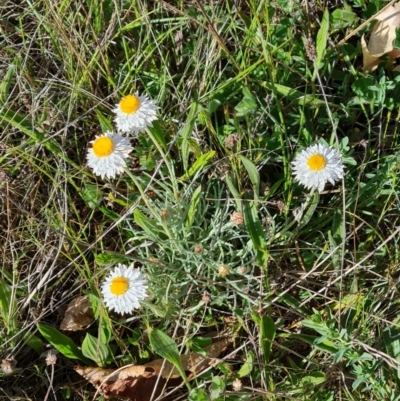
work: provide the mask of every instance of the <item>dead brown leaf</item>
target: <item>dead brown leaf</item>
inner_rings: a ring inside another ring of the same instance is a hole
[[[88,296],[78,296],[72,300],[68,305],[63,319],[60,325],[60,329],[66,331],[76,331],[81,330],[87,327],[93,323],[95,319],[91,307]]]
[[[363,71],[371,71],[375,70],[381,61],[380,57],[387,54],[391,60],[400,56],[400,51],[393,48],[393,43],[396,38],[396,28],[400,27],[400,1],[392,6],[377,14],[375,17],[378,20],[373,27],[368,44],[366,43],[364,34],[361,39],[361,45],[363,53]]]
[[[128,366],[118,370],[106,369],[95,367],[75,367],[76,371],[94,385],[98,391],[102,393],[106,399],[115,397],[124,398],[134,401],[150,401],[153,395],[154,399],[163,392],[164,387],[174,387],[181,384],[182,380],[176,368],[170,363],[162,359],[158,359],[144,365],[138,366]],[[201,355],[193,352],[186,355],[181,355],[181,362],[186,372],[193,375],[200,372],[213,362],[228,345],[232,341],[227,338],[218,341],[206,347],[207,357]]]

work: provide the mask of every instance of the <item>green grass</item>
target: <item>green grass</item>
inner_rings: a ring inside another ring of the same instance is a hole
[[[397,88],[399,76],[387,62],[372,73],[363,74],[360,35],[369,31],[371,24],[336,48],[336,44],[386,4],[383,0],[349,0],[347,5],[278,0],[201,2],[175,1],[29,1],[19,4],[6,0],[0,7],[0,170],[0,360],[0,399],[93,399],[97,391],[72,369],[75,364],[116,369],[133,363],[141,365],[163,357],[181,370],[179,356],[193,351],[206,353],[207,335],[218,332],[232,340],[215,365],[193,375],[173,393],[172,399],[232,401],[251,400],[399,400],[400,330],[398,282],[399,250],[400,148],[398,130],[400,99]],[[159,120],[136,140],[125,172],[113,180],[100,180],[86,166],[86,149],[97,134],[113,128],[113,109],[121,97],[136,91],[158,101]],[[345,164],[344,181],[320,194],[311,194],[293,180],[291,162],[300,150],[321,140],[340,150]],[[133,262],[149,278],[148,296],[141,309],[123,317],[105,309],[99,288],[113,265]],[[83,293],[89,296],[95,318],[93,325],[78,332],[59,332],[67,303]],[[50,346],[60,351],[55,365],[49,367],[41,354]],[[316,60],[310,60],[305,48],[309,37],[316,47]],[[234,211],[243,214],[243,225],[230,221]],[[236,392],[232,384],[240,378],[243,388]],[[5,364],[16,365],[8,372]]]

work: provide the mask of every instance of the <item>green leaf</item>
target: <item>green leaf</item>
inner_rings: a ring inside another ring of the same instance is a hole
[[[248,354],[246,361],[241,367],[238,372],[238,374],[240,378],[244,377],[249,376],[253,369],[254,363],[254,353],[251,351],[249,351]]]
[[[100,111],[96,109],[95,112],[99,121],[101,129],[102,132],[113,131],[113,127],[111,123],[108,118],[105,117]]]
[[[255,202],[251,201],[246,201],[244,204],[244,209],[245,225],[251,239],[253,246],[256,251],[257,255],[257,261],[259,265],[263,267],[266,266],[267,261],[268,257],[267,244],[265,238],[265,234],[262,227],[260,220],[259,220]]]
[[[302,378],[300,382],[300,387],[308,385],[315,386],[319,385],[325,382],[326,378],[325,373],[321,372],[314,372]]]
[[[11,288],[4,280],[0,278],[0,315],[4,323],[4,326],[10,334],[15,331],[17,327],[17,320],[16,316],[17,306],[15,300],[15,294],[13,294]]]
[[[9,285],[2,279],[0,277],[0,313],[2,318],[5,323],[6,321],[7,323],[10,310],[9,310],[11,303],[11,289]]]
[[[271,91],[276,90],[276,92],[284,97],[286,101],[293,102],[297,104],[315,106],[321,106],[325,104],[324,101],[312,95],[309,95],[290,87],[274,83],[274,84],[268,82],[264,82],[264,86]],[[340,106],[330,103],[328,103],[331,108],[337,108]]]
[[[191,168],[179,179],[184,180],[191,178],[205,168],[209,162],[213,159],[216,153],[215,151],[210,151],[206,153],[201,155],[195,162]]]
[[[190,389],[190,385],[187,378],[180,358],[180,354],[178,349],[173,339],[159,329],[152,329],[149,334],[149,338],[151,346],[155,353],[156,353],[166,360],[174,365],[177,369],[185,382],[186,386]]]
[[[221,377],[217,376],[216,376],[212,378],[211,386],[210,399],[213,400],[214,400],[220,396],[221,394],[225,389],[225,382]]]
[[[100,206],[99,209],[105,216],[114,221],[117,221],[120,217],[121,216],[117,213],[113,211],[106,207],[102,206]]]
[[[258,171],[256,167],[249,159],[242,155],[239,155],[239,157],[242,162],[248,173],[253,186],[254,196],[255,200],[257,200],[259,196],[260,180],[260,176]]]
[[[237,116],[242,116],[253,113],[257,110],[257,106],[258,106],[255,98],[248,87],[244,87],[243,90],[244,98],[236,105],[235,109],[237,112]]]
[[[226,175],[225,180],[231,193],[234,198],[235,204],[236,202],[237,210],[238,212],[242,212],[242,202],[241,197],[239,192],[228,175]]]
[[[48,342],[58,350],[61,354],[70,359],[77,359],[82,361],[90,365],[90,361],[84,357],[82,353],[72,340],[72,339],[63,334],[56,329],[52,327],[45,324],[38,324],[37,326],[39,331],[46,340]]]
[[[333,11],[331,16],[332,26],[336,29],[342,29],[353,25],[358,19],[358,18],[357,14],[353,12],[352,8],[344,2],[344,9],[337,9]]]
[[[98,339],[91,335],[92,334],[87,333],[83,341],[82,346],[82,352],[84,356],[91,359],[96,362],[97,366],[104,367],[109,353],[108,347],[102,342]]]
[[[108,253],[102,253],[100,254],[95,254],[95,261],[98,265],[103,266],[105,266],[118,263],[122,263],[126,262],[126,258]]]
[[[316,46],[316,51],[317,55],[315,63],[316,63],[317,69],[325,54],[328,36],[329,26],[329,13],[328,8],[325,8],[321,23],[321,25],[317,35]]]
[[[15,56],[12,62],[13,63],[10,63],[7,71],[2,82],[0,84],[0,104],[4,104],[7,99],[9,94],[9,90],[13,76],[15,75],[17,58],[19,58],[19,56]]]
[[[270,354],[273,341],[274,341],[276,330],[275,324],[273,320],[270,316],[261,316],[260,333],[260,343],[263,351],[265,364],[270,361]]]
[[[317,337],[312,335],[300,334],[290,334],[287,338],[292,338],[299,339],[323,351],[328,352],[333,355],[337,353],[339,349],[333,342],[327,339],[323,339],[320,343],[321,337]]]
[[[211,345],[213,340],[209,337],[194,337],[190,342],[190,346],[193,351],[205,357],[207,357],[207,353],[205,349],[206,347]]]
[[[210,399],[205,391],[201,388],[196,388],[191,391],[190,392],[188,396],[188,401],[210,401]]]
[[[149,127],[145,128],[148,129],[152,135],[151,136],[151,137],[153,141],[157,141],[157,144],[165,151],[167,151],[168,147],[166,141],[165,142],[164,132],[158,121],[153,121],[152,123],[152,127],[147,126]]]
[[[81,192],[81,196],[87,205],[89,207],[93,209],[99,206],[103,198],[103,193],[97,185],[91,184],[85,184],[84,190]]]
[[[181,151],[182,155],[182,159],[184,170],[187,171],[188,167],[189,154],[190,146],[190,140],[194,127],[194,126],[198,112],[198,108],[199,106],[198,102],[194,101],[191,105],[185,126],[182,129],[179,134],[182,138]]]
[[[39,354],[41,354],[43,352],[44,344],[43,346],[43,341],[38,337],[37,336],[30,333],[26,333],[23,338],[26,345],[27,345],[37,352]]]
[[[138,209],[134,209],[134,219],[137,225],[138,225],[148,234],[150,238],[156,241],[159,240],[158,234],[159,232],[157,225],[146,216]]]
[[[198,206],[201,199],[202,199],[201,194],[202,190],[202,186],[200,185],[199,185],[194,192],[191,199],[188,212],[186,218],[186,222],[185,220],[186,227],[190,227],[192,226],[195,219]]]
[[[81,169],[81,166],[78,165],[66,156],[64,151],[62,151],[60,146],[55,140],[50,137],[45,137],[44,133],[40,132],[34,128],[34,125],[32,121],[21,113],[14,112],[8,109],[4,108],[0,110],[0,125],[5,127],[9,124],[27,135],[37,144],[42,144],[43,146],[75,168],[77,169]]]

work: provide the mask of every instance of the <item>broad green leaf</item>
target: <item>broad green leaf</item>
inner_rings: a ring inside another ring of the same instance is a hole
[[[198,206],[201,199],[202,186],[200,185],[199,185],[194,192],[191,199],[188,212],[186,218],[186,227],[190,227],[192,226],[196,216]]]
[[[26,345],[27,345],[37,352],[39,354],[41,354],[42,353],[44,348],[43,341],[38,337],[37,336],[30,333],[26,333],[23,339]]]
[[[188,396],[188,401],[210,401],[210,399],[204,389],[200,388],[193,388],[195,389],[191,390]]]
[[[206,347],[211,345],[212,343],[212,339],[208,337],[194,337],[190,342],[190,346],[193,351],[205,357],[207,357],[207,353],[205,349]]]
[[[259,196],[260,184],[260,176],[258,171],[256,167],[249,159],[242,155],[238,155],[243,164],[246,169],[253,186],[254,196],[255,200],[257,200]]]
[[[190,385],[187,378],[180,358],[180,354],[178,348],[173,339],[159,329],[152,329],[149,334],[149,338],[151,346],[155,353],[159,355],[175,366],[181,375],[187,386],[190,390]]]
[[[317,69],[325,54],[328,36],[329,28],[329,13],[328,8],[325,8],[322,19],[320,28],[317,34],[316,45],[316,52],[317,54],[315,64],[316,62]]]
[[[215,112],[218,107],[222,104],[220,100],[216,99],[212,99],[208,104],[207,109],[209,115],[210,115]]]
[[[255,98],[248,87],[244,87],[243,90],[244,98],[236,105],[235,110],[237,111],[237,115],[239,116],[243,116],[248,114],[253,113],[257,110],[257,106],[258,106]]]
[[[82,348],[82,352],[85,357],[89,358],[94,361],[95,361],[98,366],[103,367],[105,366],[108,355],[109,354],[108,347],[98,339],[87,332],[84,341],[83,339]]]
[[[262,267],[266,266],[268,255],[267,245],[263,228],[258,216],[257,210],[255,202],[246,200],[244,203],[244,209],[245,225],[251,239],[253,246],[256,251],[257,255],[257,260],[258,264]]]
[[[358,19],[358,18],[357,14],[353,12],[352,8],[344,2],[344,8],[342,9],[337,9],[332,12],[331,19],[333,28],[338,29],[342,29],[353,25]]]
[[[82,361],[88,364],[90,364],[89,360],[85,358],[80,350],[74,343],[71,338],[63,334],[56,329],[52,327],[45,324],[38,324],[38,329],[44,338],[62,354],[66,357],[70,359],[77,359]]]
[[[82,199],[84,200],[88,207],[92,208],[93,209],[100,205],[101,202],[103,198],[103,193],[97,185],[89,184],[85,184],[85,186],[81,194]]]
[[[102,307],[102,302],[98,296],[93,293],[89,293],[87,294],[89,301],[90,305],[94,316],[96,320],[99,319],[100,315],[100,310]],[[100,327],[103,323],[105,321],[101,319],[100,322]],[[108,343],[109,337],[106,342],[106,340],[103,342]],[[99,329],[100,332],[100,328],[99,327]]]
[[[199,173],[200,171],[205,169],[205,168],[211,161],[214,157],[216,153],[215,151],[209,151],[198,158],[193,165],[180,179],[183,180],[189,179]]]
[[[239,377],[244,377],[249,376],[253,369],[254,363],[254,353],[251,351],[249,351],[247,357],[246,361],[241,367],[238,372]]]
[[[218,376],[214,376],[212,380],[211,385],[210,399],[213,400],[217,399],[225,389],[225,380]]]
[[[260,343],[263,351],[265,364],[270,361],[270,354],[273,341],[274,341],[276,330],[275,324],[273,320],[270,316],[261,316],[260,333]]]

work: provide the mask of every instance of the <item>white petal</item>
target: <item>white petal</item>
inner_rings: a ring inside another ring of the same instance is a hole
[[[121,314],[130,313],[135,309],[140,308],[140,301],[147,297],[146,291],[147,287],[147,281],[137,268],[135,270],[133,263],[128,267],[120,263],[109,276],[105,280],[101,288],[105,303],[107,308]],[[128,281],[128,289],[123,295],[116,295],[111,292],[110,288],[112,281],[117,277],[125,277]]]
[[[293,174],[295,175],[295,179],[308,189],[318,189],[319,192],[322,192],[328,180],[333,185],[338,181],[343,178],[344,172],[344,167],[341,158],[341,154],[336,150],[331,147],[326,146],[322,144],[314,144],[298,154],[293,162]],[[307,162],[311,156],[316,155],[317,154],[323,156],[326,161],[325,167],[318,171],[312,170],[309,166]]]

